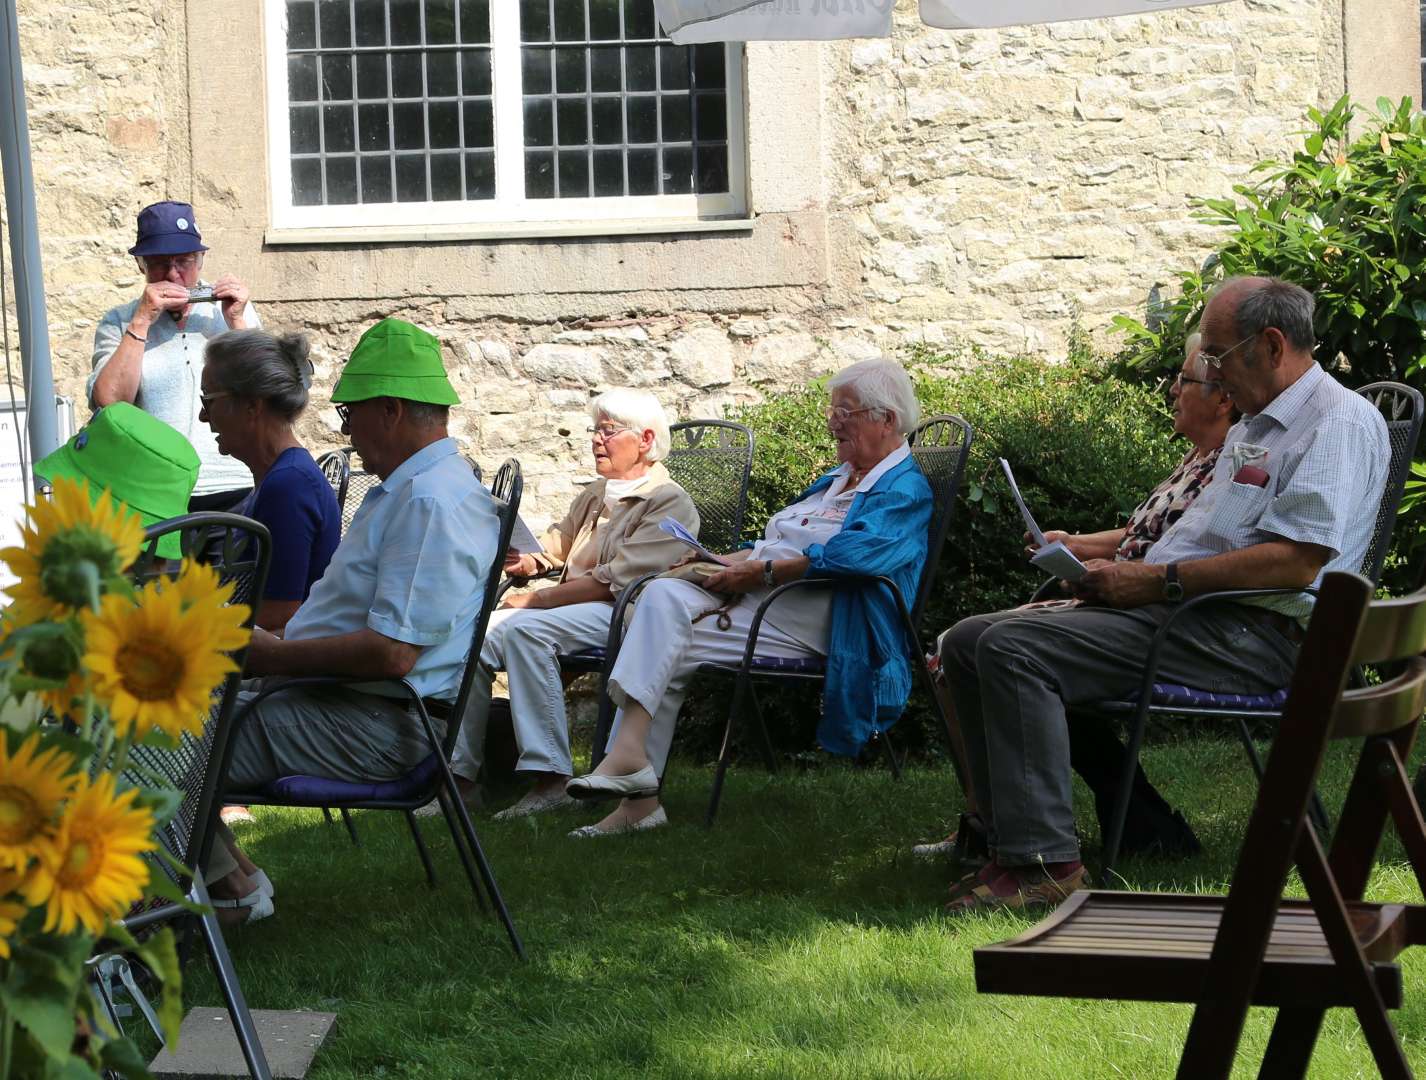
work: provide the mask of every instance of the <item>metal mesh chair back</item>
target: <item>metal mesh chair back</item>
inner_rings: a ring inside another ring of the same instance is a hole
[[[345,506],[350,476],[350,463],[346,450],[334,450],[321,455],[315,462],[331,486],[336,497],[339,510]]]
[[[234,583],[234,590],[230,602],[247,604],[255,609],[260,604],[267,573],[270,543],[265,526],[255,520],[231,513],[206,512],[186,515],[156,523],[146,529],[145,546],[132,572],[135,582],[140,583],[177,572],[178,564],[159,555],[156,543],[161,536],[179,533],[181,555],[212,566],[218,571],[221,584]]]
[[[754,449],[754,433],[744,425],[722,420],[690,420],[670,426],[673,446],[663,462],[671,477],[687,491],[699,513],[701,523],[699,537],[703,545],[716,552],[732,550],[739,544],[747,502],[748,488]]]
[[[1423,395],[1412,387],[1392,382],[1378,382],[1360,388],[1358,392],[1378,408],[1387,424],[1391,455],[1389,472],[1379,507],[1372,538],[1362,564],[1361,573],[1375,583],[1379,581],[1384,561],[1389,549],[1397,513],[1423,421]]]
[[[341,533],[345,535],[356,513],[370,490],[380,485],[382,481],[378,475],[362,470],[356,470],[349,473],[347,497],[341,508]]]
[[[930,484],[933,496],[933,509],[929,530],[927,559],[910,613],[913,625],[919,626],[922,614],[929,598],[939,564],[941,551],[953,518],[959,488],[967,462],[973,436],[970,424],[957,415],[937,415],[923,421],[909,436],[912,456]]]
[[[218,807],[218,788],[226,771],[227,749],[234,706],[247,648],[231,654],[237,668],[214,692],[201,736],[182,735],[178,747],[134,746],[129,758],[149,774],[148,778],[136,769],[128,778],[137,783],[150,783],[152,775],[162,777],[182,794],[180,806],[170,821],[159,829],[158,838],[171,856],[194,872],[206,860]],[[153,525],[146,531],[150,541],[175,531],[181,535],[185,550],[215,551],[231,557],[231,561],[210,560],[223,582],[235,582],[248,597],[261,596],[267,577],[271,547],[269,532],[260,523],[233,514],[207,513],[189,515]],[[176,564],[150,560],[139,575],[146,581],[177,571]],[[177,876],[163,860],[151,859],[152,864],[173,877]],[[236,587],[232,602],[249,602],[238,598]],[[252,626],[252,603],[246,625]]]
[[[443,748],[447,757],[451,754],[478,666],[480,652],[490,616],[500,593],[500,585],[503,574],[503,557],[509,546],[523,492],[523,481],[520,463],[512,458],[505,461],[497,471],[490,486],[490,492],[496,504],[499,526],[498,542],[485,586],[481,608],[472,631],[472,639],[456,698],[450,710]]]

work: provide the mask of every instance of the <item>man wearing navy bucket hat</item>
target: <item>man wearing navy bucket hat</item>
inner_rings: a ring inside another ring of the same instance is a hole
[[[219,453],[213,431],[198,419],[205,341],[230,329],[254,328],[260,325],[244,283],[227,273],[209,284],[200,278],[206,251],[190,204],[164,201],[145,207],[138,215],[136,244],[129,249],[146,281],[141,296],[106,313],[96,329],[92,372],[86,385],[92,408],[99,409],[119,401],[132,403],[179,431],[197,450],[201,464],[190,510],[227,510],[237,503],[252,486],[252,476],[245,464]]]

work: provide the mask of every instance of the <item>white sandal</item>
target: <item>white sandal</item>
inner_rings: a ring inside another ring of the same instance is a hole
[[[253,874],[249,875],[250,879],[256,884],[257,890],[270,898],[275,898],[275,887],[263,869],[256,869]]]
[[[276,912],[272,897],[256,888],[246,896],[235,899],[210,898],[210,904],[215,909],[246,909],[246,916],[237,925],[248,925],[271,916]]]

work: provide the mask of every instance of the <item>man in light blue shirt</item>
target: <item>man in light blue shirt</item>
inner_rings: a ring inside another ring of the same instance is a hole
[[[1245,415],[1229,432],[1210,484],[1140,562],[1092,560],[1076,588],[1081,607],[1020,609],[963,619],[942,636],[941,658],[963,730],[972,785],[985,818],[993,857],[984,870],[952,886],[953,909],[1052,906],[1086,882],[1072,815],[1068,708],[1131,696],[1139,687],[1149,643],[1180,601],[1189,596],[1231,588],[1305,588],[1331,570],[1359,571],[1373,534],[1391,456],[1385,423],[1374,406],[1327,375],[1313,360],[1313,297],[1299,286],[1269,278],[1238,278],[1225,281],[1211,297],[1200,320],[1202,377],[1218,383]],[[1163,681],[1228,693],[1268,694],[1289,682],[1310,601],[1297,597],[1271,604],[1214,604],[1184,611],[1160,653],[1158,671]],[[1181,854],[1198,847],[1187,827],[1138,773],[1129,810],[1159,817]],[[1118,761],[1104,771],[1120,776]]]
[[[368,493],[326,571],[288,623],[282,637],[255,629],[246,669],[253,676],[335,676],[408,680],[424,698],[455,698],[499,534],[495,505],[447,434],[447,407],[458,400],[443,370],[437,339],[409,323],[389,318],[364,333],[332,394],[354,449],[383,483]],[[404,774],[431,752],[416,717],[390,687],[374,683],[360,688],[294,688],[262,700],[234,733],[227,789],[252,792],[282,776],[301,774],[350,781],[381,781]]]

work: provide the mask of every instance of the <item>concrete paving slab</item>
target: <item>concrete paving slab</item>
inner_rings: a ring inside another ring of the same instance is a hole
[[[182,1022],[176,1051],[166,1047],[151,1062],[150,1069],[158,1080],[248,1080],[249,1073],[228,1012],[223,1008],[194,1008]],[[259,1010],[252,1010],[252,1017],[273,1076],[279,1080],[303,1080],[315,1055],[337,1018],[333,1013],[290,1010]]]

